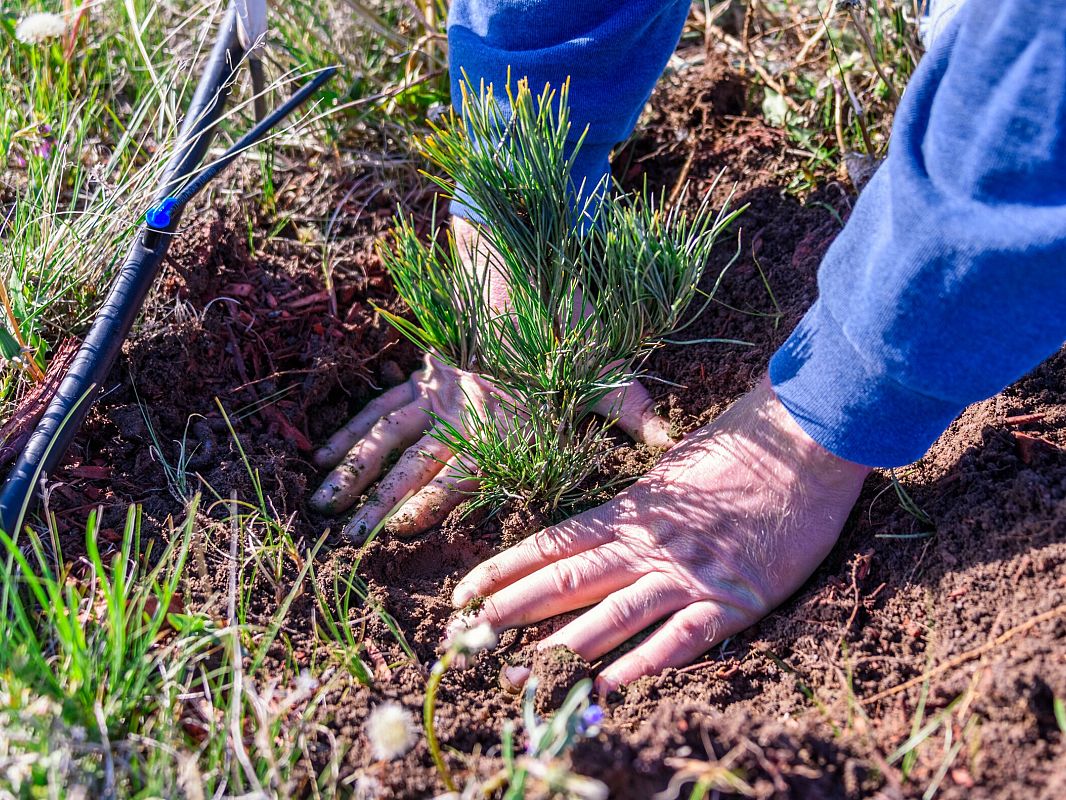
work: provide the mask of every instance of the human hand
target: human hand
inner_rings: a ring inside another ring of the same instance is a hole
[[[541,642],[540,647],[565,645],[592,662],[666,616],[670,618],[650,636],[601,672],[596,687],[604,693],[643,676],[690,662],[717,643],[758,621],[794,592],[809,577],[834,545],[870,469],[835,457],[807,436],[775,397],[766,379],[714,421],[678,444],[651,472],[606,504],[539,533],[474,568],[454,589],[453,604],[460,609],[477,597],[485,598],[477,614],[464,624],[490,623],[497,630],[530,624],[564,612],[593,607]]]
[[[389,459],[398,453],[400,457],[346,527],[345,534],[362,539],[402,502],[402,506],[388,521],[387,530],[400,536],[412,536],[441,521],[477,484],[471,480],[456,480],[459,466],[443,443],[429,434],[436,416],[462,432],[467,411],[483,419],[507,413],[497,391],[484,377],[454,368],[427,354],[423,368],[412,374],[409,380],[377,397],[314,454],[315,465],[332,471],[310,500],[311,506],[322,513],[334,514],[346,511],[380,475]],[[609,393],[595,406],[595,412],[612,418],[627,435],[656,447],[672,446],[668,422],[654,412],[652,399],[638,382]],[[492,260],[479,256],[475,227],[460,218],[452,219],[453,234],[471,270],[484,274],[492,269]],[[501,280],[485,279],[490,294],[489,301],[494,308],[505,310],[509,301]]]

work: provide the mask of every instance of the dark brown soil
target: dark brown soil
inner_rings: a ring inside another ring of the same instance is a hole
[[[639,681],[609,702],[603,731],[574,751],[574,768],[607,782],[616,798],[650,798],[680,772],[694,779],[733,770],[757,797],[918,797],[935,780],[942,798],[1066,797],[1066,737],[1053,716],[1053,699],[1066,696],[1066,357],[1062,352],[1002,394],[966,410],[922,461],[897,475],[928,523],[904,510],[886,474],[872,475],[836,549],[806,586],[764,622],[712,650],[700,664]],[[221,401],[277,513],[288,516],[306,547],[337,520],[316,519],[304,506],[316,478],[307,453],[379,389],[402,378],[417,358],[376,315],[370,303],[398,307],[371,246],[386,227],[396,196],[376,193],[369,207],[351,199],[338,216],[352,220],[333,241],[333,296],[324,286],[321,247],[302,244],[295,222],[268,239],[274,220],[259,220],[251,249],[241,213],[230,209],[198,221],[177,241],[158,295],[158,311],[129,345],[105,398],[81,438],[52,500],[63,526],[74,534],[91,505],[102,502],[116,520],[130,500],[144,504],[150,523],[181,510],[160,463],[160,451],[173,464],[187,431],[188,467],[221,497],[253,498],[251,481],[215,402]],[[722,70],[691,70],[663,81],[642,131],[617,159],[623,181],[671,187],[686,176],[700,195],[722,171],[715,197],[747,205],[732,241],[722,242],[709,281],[739,251],[716,299],[685,336],[742,339],[751,346],[708,344],[667,347],[653,361],[651,388],[679,431],[710,420],[759,378],[769,358],[815,296],[816,268],[854,200],[849,187],[828,184],[803,201],[783,194],[793,164],[785,138],[746,107],[744,86]],[[355,563],[373,598],[395,619],[418,659],[408,659],[378,614],[366,616],[367,659],[376,674],[373,689],[341,678],[318,714],[344,751],[343,772],[365,797],[425,798],[442,791],[423,740],[399,763],[374,763],[361,728],[371,707],[390,697],[416,711],[449,614],[448,594],[467,569],[502,547],[500,521],[465,522],[454,519],[415,541],[377,541],[362,552],[333,536],[319,557],[318,579],[331,598],[333,575],[349,575]],[[454,771],[494,771],[502,721],[520,718],[520,698],[498,686],[501,667],[560,623],[551,621],[503,636],[498,650],[445,677],[439,699],[438,732]],[[297,670],[328,662],[329,647],[312,635],[320,611],[307,593],[291,611],[276,663]],[[353,179],[338,178],[323,197],[299,185],[280,198],[279,213],[327,215],[352,189]],[[546,707],[591,667],[552,654],[536,668],[547,680],[539,701]],[[893,753],[911,736],[921,695],[927,695],[922,725],[939,717],[945,722],[923,741],[906,776]],[[649,466],[649,454],[629,445],[617,454],[618,469],[633,474]],[[265,620],[276,605],[279,589],[264,581],[256,600]],[[138,398],[159,441],[154,444]]]

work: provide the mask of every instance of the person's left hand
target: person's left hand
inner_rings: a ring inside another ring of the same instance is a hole
[[[387,523],[388,532],[403,536],[415,535],[438,523],[476,488],[476,479],[458,479],[456,474],[472,472],[450,452],[447,446],[429,433],[439,419],[461,432],[465,429],[464,415],[473,413],[484,419],[511,414],[500,399],[499,391],[481,376],[449,366],[427,354],[423,368],[413,373],[409,380],[377,397],[315,453],[316,466],[333,469],[309,502],[320,513],[335,514],[350,508],[384,471],[385,475],[345,527],[345,534],[361,540],[393,512]],[[667,421],[655,413],[651,397],[638,381],[611,392],[595,406],[595,412],[612,419],[619,428],[637,440],[659,448],[673,445]],[[393,456],[396,462],[385,470]]]
[[[713,422],[671,449],[651,472],[606,504],[539,533],[474,568],[453,590],[453,604],[460,609],[479,597],[484,599],[475,617],[459,617],[454,624],[469,626],[487,622],[497,629],[527,625],[571,610],[592,608],[541,642],[540,647],[564,645],[592,662],[660,620],[668,618],[653,634],[601,672],[596,685],[602,693],[642,676],[690,662],[718,642],[756,622],[795,591],[808,578],[832,547],[870,469],[835,457],[807,436],[776,398],[766,379]]]
[[[315,465],[332,470],[310,500],[310,506],[323,514],[338,514],[351,507],[384,471],[384,477],[344,529],[347,536],[362,539],[388,517],[387,531],[402,536],[412,536],[438,523],[476,487],[475,479],[458,480],[457,474],[469,472],[431,432],[437,418],[464,433],[466,416],[472,414],[483,420],[508,414],[507,405],[500,402],[499,391],[482,376],[447,365],[433,355],[426,355],[423,368],[414,372],[409,380],[374,399],[314,454]],[[633,438],[656,448],[673,446],[668,422],[655,412],[653,399],[637,380],[604,396],[593,411],[613,420],[615,425]],[[453,236],[466,269],[481,277],[489,306],[503,314],[511,307],[506,282],[494,271],[498,258],[475,225],[457,216],[452,221]],[[397,460],[389,470],[385,467],[395,456]]]

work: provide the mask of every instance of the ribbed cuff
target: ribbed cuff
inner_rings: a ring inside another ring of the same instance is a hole
[[[572,195],[571,208],[575,205],[573,201],[580,189],[581,197],[588,197],[591,192],[600,185],[609,191],[609,182],[600,183],[610,174],[609,156],[613,145],[594,144],[584,141],[573,163],[571,178],[572,186]],[[457,187],[456,196],[450,203],[450,210],[453,215],[462,217],[476,223],[485,223],[483,217],[469,203],[469,197],[461,187]]]
[[[846,460],[872,467],[896,467],[918,460],[962,410],[956,403],[922,394],[894,381],[885,372],[883,366],[856,349],[822,302],[817,301],[769,363],[769,377],[778,398],[805,432],[830,452]]]

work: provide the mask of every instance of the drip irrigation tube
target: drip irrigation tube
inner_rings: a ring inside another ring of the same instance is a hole
[[[225,16],[179,133],[177,151],[164,171],[155,200],[145,216],[146,223],[133,244],[68,371],[0,490],[0,528],[13,535],[20,529],[41,477],[50,473],[57,466],[84,419],[100,387],[110,371],[156,277],[186,204],[195,194],[245,150],[257,142],[334,75],[335,69],[324,70],[273,112],[264,117],[216,161],[193,177],[209,146],[235,74],[244,54],[238,35],[238,16],[232,4]]]

